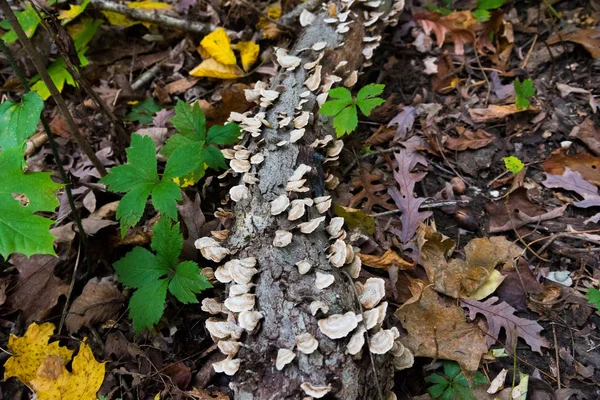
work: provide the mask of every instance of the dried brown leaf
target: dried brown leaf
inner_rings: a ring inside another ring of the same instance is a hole
[[[467,323],[463,310],[454,304],[446,306],[442,304],[436,292],[430,287],[426,287],[423,291],[420,299],[397,310],[395,314],[408,334],[401,339],[402,343],[406,346],[418,357],[440,358],[457,361],[465,371],[474,371],[478,369],[481,358],[487,351],[488,347],[481,331],[477,326]]]
[[[593,121],[588,118],[582,122],[579,126],[574,128],[570,133],[569,137],[573,137],[578,139],[585,143],[590,150],[597,156],[600,156],[600,130],[595,127]]]
[[[491,105],[487,108],[475,109],[469,109],[468,111],[471,118],[475,123],[480,123],[500,120],[514,114],[526,111],[538,111],[531,107],[528,109],[518,109],[514,103],[510,105]]]
[[[371,172],[368,170],[372,168],[367,164],[361,164],[359,168],[359,176],[353,180],[352,184],[354,188],[358,189],[362,188],[359,192],[354,195],[349,203],[349,207],[356,208],[361,205],[364,212],[366,213],[370,213],[375,205],[378,205],[387,210],[391,210],[396,209],[394,205],[389,203],[391,199],[387,192],[387,188],[383,181],[383,173],[376,169]]]
[[[556,34],[547,40],[547,45],[552,45],[568,41],[582,45],[590,54],[594,58],[600,57],[600,31],[594,28],[589,28],[587,29],[579,29],[569,32],[564,30]]]
[[[582,152],[574,155],[567,155],[566,150],[561,148],[554,151],[548,159],[547,158],[543,165],[544,172],[555,175],[562,175],[567,167],[574,171],[579,172],[583,178],[597,186],[600,186],[600,158],[592,155],[586,152]]]
[[[482,129],[479,129],[474,132],[470,130],[460,129],[457,126],[457,131],[459,131],[459,138],[448,137],[444,143],[445,147],[451,150],[462,151],[469,149],[478,149],[486,146],[491,143],[496,138],[491,134]]]
[[[65,321],[67,329],[70,333],[75,333],[83,326],[90,326],[95,323],[102,322],[115,318],[125,299],[115,284],[106,279],[100,280],[97,278],[92,278],[85,286],[80,296],[73,301]]]
[[[401,270],[405,270],[413,268],[415,265],[415,263],[406,261],[395,251],[389,248],[383,255],[377,256],[358,253],[363,265],[365,265],[374,268],[387,270],[392,267],[395,267]]]

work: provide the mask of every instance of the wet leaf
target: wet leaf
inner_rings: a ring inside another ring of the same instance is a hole
[[[373,235],[375,231],[375,219],[367,214],[361,210],[343,206],[335,205],[334,210],[335,214],[340,217],[343,217],[345,222],[349,228],[353,229],[357,228],[361,230],[368,235]]]
[[[579,29],[570,32],[562,31],[548,39],[546,43],[552,45],[568,41],[582,45],[590,54],[594,58],[600,57],[600,39],[598,36],[598,31],[594,28],[590,28],[586,29]]]

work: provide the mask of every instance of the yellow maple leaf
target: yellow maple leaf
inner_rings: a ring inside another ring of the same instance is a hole
[[[105,363],[100,363],[96,361],[90,347],[84,342],[81,343],[78,354],[73,358],[72,369],[72,373],[66,369],[64,360],[54,355],[46,357],[36,372],[36,377],[30,382],[37,395],[39,400],[97,400],[96,394],[103,382],[105,373]]]
[[[58,342],[47,343],[55,329],[55,325],[51,323],[46,323],[39,325],[33,322],[28,328],[24,336],[20,337],[11,334],[9,339],[8,348],[13,354],[6,362],[4,366],[5,370],[4,377],[5,380],[11,377],[16,377],[24,383],[29,384],[31,380],[35,378],[37,369],[48,356],[52,355],[59,358],[66,363],[71,359],[73,351],[65,347],[60,347]]]
[[[247,72],[252,66],[256,61],[258,57],[260,48],[258,44],[250,41],[243,41],[231,46],[240,52],[240,56],[243,69]]]
[[[58,19],[62,20],[62,24],[65,25],[73,20],[81,14],[86,8],[90,1],[91,0],[85,0],[79,5],[75,5],[71,4],[69,10],[61,10],[59,13]]]
[[[230,44],[230,40],[224,28],[219,28],[214,31],[202,39],[200,46],[213,58],[221,64],[230,65],[236,65],[236,59]]]
[[[150,1],[142,1],[138,2],[131,2],[126,4],[130,8],[151,9],[172,9],[171,5],[165,3]]]
[[[191,71],[190,72],[190,76],[224,79],[234,79],[239,78],[245,76],[244,72],[236,65],[225,65],[219,62],[213,58],[208,58],[210,59],[205,60]]]

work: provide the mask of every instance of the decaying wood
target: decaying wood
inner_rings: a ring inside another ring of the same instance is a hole
[[[385,398],[390,393],[394,374],[390,355],[370,357],[366,345],[361,359],[355,359],[345,352],[348,338],[332,340],[321,334],[317,324],[318,318],[325,318],[323,314],[312,315],[308,306],[313,300],[320,300],[330,307],[328,315],[351,311],[361,314],[354,287],[347,274],[331,265],[327,260],[328,238],[322,226],[308,236],[293,229],[297,224],[318,216],[314,210],[299,221],[291,222],[286,219],[286,213],[273,218],[270,214],[270,202],[285,192],[286,181],[299,164],[313,166],[309,180],[312,190],[297,197],[316,197],[322,195],[322,178],[319,151],[309,147],[314,140],[329,134],[335,137],[330,121],[319,116],[315,95],[311,94],[302,109],[311,111],[313,116],[304,136],[299,142],[278,147],[276,143],[289,138],[289,129],[279,130],[263,127],[262,140],[250,143],[249,148],[264,155],[266,160],[257,169],[258,184],[251,186],[252,198],[235,204],[235,224],[228,242],[228,248],[236,253],[234,258],[257,257],[259,272],[252,281],[256,284],[256,307],[264,316],[255,332],[242,338],[244,345],[238,356],[242,361],[241,366],[231,383],[236,399],[302,399],[308,397],[299,386],[305,381],[317,385],[333,385],[328,398],[347,399],[379,399],[382,392]],[[268,111],[266,119],[275,127],[280,113],[294,117],[301,93],[308,89],[302,85],[310,73],[301,66],[305,63],[314,61],[318,53],[309,49],[315,42],[326,41],[322,77],[331,74],[340,61],[348,61],[347,65],[334,73],[344,78],[363,64],[363,37],[367,35],[361,20],[362,14],[359,6],[354,16],[350,31],[343,36],[335,32],[337,24],[327,24],[322,20],[330,15],[322,10],[313,23],[306,27],[289,53],[302,58],[302,64],[292,72],[280,71],[271,84],[271,89],[281,91],[280,96]],[[296,336],[306,332],[312,334],[319,342],[319,348],[309,356],[298,352],[295,360],[280,371],[274,367],[278,349],[294,349]],[[283,248],[273,247],[273,238],[277,229],[294,231],[293,243]],[[315,288],[315,275],[316,271],[335,275],[335,283],[323,290]],[[305,258],[314,267],[307,275],[300,275],[295,264]],[[290,199],[294,199],[296,194],[290,193]]]

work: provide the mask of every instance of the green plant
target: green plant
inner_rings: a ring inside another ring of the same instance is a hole
[[[357,106],[365,116],[369,116],[372,110],[385,102],[382,98],[376,97],[382,93],[385,85],[381,84],[370,84],[360,89],[356,97],[352,97],[351,93],[348,89],[341,87],[329,90],[329,97],[335,99],[325,102],[320,108],[319,113],[326,116],[333,117],[333,125],[336,131],[337,138],[352,132],[356,129],[358,122],[358,117]]]
[[[516,175],[517,174],[524,168],[524,165],[522,161],[518,158],[514,156],[510,156],[508,157],[504,157],[503,160],[507,169],[511,172]]]
[[[143,102],[139,102],[133,105],[130,112],[126,116],[124,119],[127,121],[135,122],[139,122],[141,124],[148,124],[152,122],[154,114],[163,108],[155,102],[153,98],[146,98]]]
[[[477,400],[473,394],[472,387],[487,383],[487,380],[483,374],[477,372],[474,377],[474,381],[471,386],[462,372],[459,365],[455,362],[451,361],[443,361],[444,374],[442,375],[435,373],[426,377],[424,381],[434,384],[427,389],[430,395],[433,399],[452,400]]]
[[[171,227],[171,219],[163,217],[155,224],[151,247],[155,254],[142,247],[136,247],[113,265],[121,283],[136,290],[129,302],[129,316],[133,321],[134,330],[137,334],[146,328],[150,328],[159,321],[164,312],[167,290],[178,300],[184,304],[197,303],[197,294],[212,287],[204,275],[200,274],[199,266],[195,262],[189,261],[178,263],[178,259],[182,249],[182,236],[179,230],[179,222]]]
[[[222,126],[214,125],[206,131],[206,118],[196,101],[193,106],[179,99],[175,108],[176,115],[170,120],[179,133],[172,136],[168,139],[161,151],[163,155],[170,158],[183,148],[190,147],[197,149],[201,162],[189,177],[184,177],[183,187],[195,183],[204,176],[206,167],[216,170],[228,168],[223,155],[216,145],[230,145],[235,143],[239,140],[240,132],[240,126],[234,123],[228,123]]]
[[[22,27],[28,38],[31,38],[35,33],[40,22],[40,19],[34,8],[31,5],[27,4],[22,11],[14,13],[19,23]],[[0,39],[4,40],[7,44],[11,44],[17,41],[17,36],[10,26],[9,21],[5,19],[0,22],[0,28],[8,31],[0,37]]]
[[[529,99],[535,94],[536,90],[531,79],[526,79],[522,82],[517,78],[514,82],[514,88],[516,96],[516,105],[517,109],[528,109],[530,105]]]
[[[596,309],[600,311],[600,290],[599,290],[595,288],[589,288],[585,296],[585,297],[590,303],[596,307]]]
[[[482,22],[488,21],[491,17],[490,10],[494,10],[499,8],[503,6],[506,0],[477,0],[477,6],[475,10],[473,10],[473,14],[477,20],[477,21]]]

